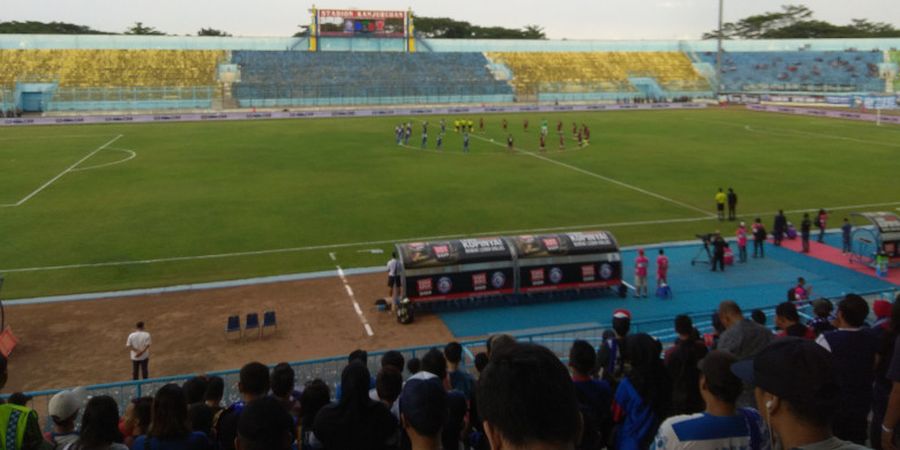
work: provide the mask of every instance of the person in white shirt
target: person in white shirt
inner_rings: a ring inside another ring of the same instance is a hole
[[[126,347],[130,350],[130,354],[132,365],[133,380],[138,380],[139,372],[139,368],[143,379],[148,379],[150,349],[151,345],[151,337],[150,333],[144,330],[144,322],[141,321],[136,324],[136,330],[129,335],[126,342]]]
[[[400,267],[397,253],[393,251],[392,257],[387,264],[389,295],[396,305],[399,298],[401,290],[401,280],[399,274],[399,269]]]

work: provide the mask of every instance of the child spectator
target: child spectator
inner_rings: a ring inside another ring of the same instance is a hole
[[[135,439],[139,436],[146,434],[149,429],[150,423],[152,419],[152,411],[153,397],[141,397],[132,400],[126,409],[124,417],[120,421],[119,428],[124,437],[123,441],[128,447],[132,447]]]
[[[413,357],[406,363],[406,368],[410,375],[414,375],[418,373],[421,369],[421,362],[419,358]]]
[[[462,360],[463,347],[459,343],[454,341],[446,345],[444,349],[444,355],[446,359],[449,379],[451,388],[464,394],[467,399],[471,400],[471,396],[474,389],[474,377],[470,374],[460,367]]]
[[[751,319],[755,322],[765,327],[767,322],[767,317],[765,313],[760,309],[754,309],[751,313]]]
[[[797,301],[807,301],[810,297],[812,288],[806,285],[805,278],[801,277],[798,277],[797,285],[792,289],[792,297],[788,300]]]
[[[641,297],[643,292],[643,297],[647,297],[648,288],[647,283],[647,279],[649,260],[645,255],[643,249],[638,249],[638,254],[635,260],[635,298]]]
[[[659,249],[659,250],[656,262],[657,266],[657,288],[664,286],[668,284],[667,279],[667,274],[669,266],[669,259],[665,254],[664,249]]]

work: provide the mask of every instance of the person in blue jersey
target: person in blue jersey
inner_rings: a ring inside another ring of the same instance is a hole
[[[200,432],[192,432],[188,424],[188,408],[187,399],[182,388],[175,384],[168,384],[159,389],[154,397],[151,423],[146,435],[140,436],[134,442],[131,448],[143,450],[209,450],[211,446],[206,435]]]
[[[721,351],[711,351],[698,365],[700,370],[699,389],[705,404],[705,410],[700,413],[673,416],[665,420],[661,425],[651,448],[655,450],[675,450],[686,449],[709,450],[771,450],[771,441],[768,429],[759,413],[751,408],[738,408],[735,404],[743,389],[741,380],[731,372],[731,367],[738,359],[732,355]]]
[[[411,138],[412,134],[412,123],[408,122],[406,126],[405,134],[404,139],[404,145],[408,145],[409,143],[409,139]]]
[[[251,362],[241,368],[239,376],[238,389],[241,395],[241,400],[232,404],[220,414],[214,422],[214,427],[219,450],[233,450],[237,432],[238,422],[245,406],[250,402],[267,394],[270,386],[270,377],[268,368],[260,362]]]
[[[668,409],[671,396],[671,383],[661,358],[662,344],[645,332],[627,337],[626,341],[627,353],[631,369],[621,381],[615,392],[613,408],[613,416],[617,425],[614,446],[617,450],[634,450],[647,449],[652,442],[658,427]]]
[[[466,131],[463,135],[463,150],[464,154],[469,152],[469,135]]]
[[[439,133],[436,139],[436,149],[438,150],[442,150],[443,134],[444,133]]]
[[[610,385],[614,389],[625,374],[627,356],[626,339],[630,330],[632,316],[629,310],[623,309],[618,309],[613,312],[612,323],[614,334],[611,338],[604,340],[597,352],[597,362],[600,375],[600,378],[606,380]]]
[[[609,384],[605,381],[593,378],[592,374],[596,371],[596,353],[591,344],[583,340],[575,340],[569,351],[569,366],[572,372],[572,380],[576,389],[576,395],[584,426],[579,449],[598,449],[604,447],[607,443],[611,428],[611,418],[610,414],[612,394]]]

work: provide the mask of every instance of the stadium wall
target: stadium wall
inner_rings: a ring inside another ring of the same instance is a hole
[[[308,38],[276,37],[202,37],[178,36],[86,35],[20,35],[0,35],[0,49],[160,49],[193,50],[304,50],[308,48]],[[716,41],[712,40],[518,40],[450,39],[421,39],[420,50],[438,52],[502,52],[506,51],[537,52],[565,51],[572,52],[601,51],[667,51],[704,52],[716,50]],[[743,51],[838,51],[850,49],[865,51],[876,49],[886,50],[900,48],[900,38],[880,39],[794,39],[772,40],[731,40],[723,42],[725,50],[734,52]],[[321,48],[326,51],[401,51],[405,48],[401,39],[364,38],[320,38]]]

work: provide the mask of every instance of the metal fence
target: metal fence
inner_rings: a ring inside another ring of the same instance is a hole
[[[577,339],[586,340],[596,347],[602,343],[604,331],[611,329],[609,324],[540,332],[512,333],[518,341],[536,343],[547,347],[563,361],[567,361],[572,342]],[[109,395],[117,401],[122,413],[131,400],[143,396],[153,396],[158,389],[169,383],[182,383],[199,374],[186,374],[138,381],[127,381],[87,386],[88,395]],[[322,380],[330,386],[333,394],[340,381],[341,373],[347,362],[346,355],[288,363],[294,370],[298,386],[317,378]],[[656,319],[631,322],[631,333],[648,333],[663,342],[665,347],[671,346],[676,337],[671,316]],[[229,404],[240,399],[238,388],[239,368],[225,371],[208,372],[204,374],[219,376],[224,379],[225,387],[223,402]],[[474,355],[485,350],[486,339],[461,341],[464,348],[464,368],[474,373]],[[43,417],[47,417],[46,412],[50,398],[63,389],[52,389],[26,393],[33,397],[33,408]],[[711,317],[714,309],[682,313],[691,317],[696,328],[702,333],[712,332]],[[444,343],[398,349],[407,360],[420,356],[435,347],[442,349]],[[871,302],[878,298],[893,299],[898,290],[868,292],[860,294]],[[374,374],[379,370],[381,357],[386,351],[369,352],[368,368]],[[798,309],[802,317],[811,318],[811,303],[807,302]],[[774,317],[775,304],[762,309],[768,318]],[[840,298],[831,298],[834,302]]]

